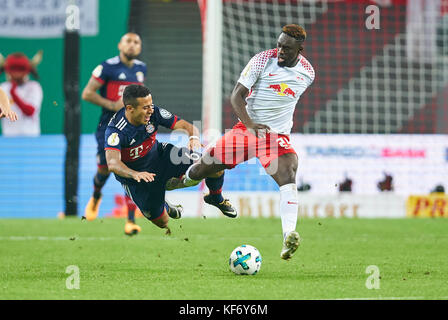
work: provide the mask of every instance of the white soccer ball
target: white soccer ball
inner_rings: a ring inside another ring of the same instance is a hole
[[[261,267],[262,259],[260,252],[254,247],[250,245],[241,245],[233,250],[230,255],[229,262],[229,266],[232,272],[239,275],[253,275],[257,274]]]

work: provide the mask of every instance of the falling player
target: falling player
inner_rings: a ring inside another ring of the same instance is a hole
[[[136,59],[141,52],[141,48],[142,44],[139,35],[132,33],[127,33],[121,39],[118,45],[119,55],[105,61],[95,68],[89,81],[82,94],[83,99],[103,108],[95,136],[97,141],[97,172],[94,178],[94,191],[92,196],[86,206],[85,211],[85,216],[87,220],[94,220],[98,214],[102,196],[101,190],[105,184],[110,174],[106,161],[104,147],[104,135],[107,126],[114,113],[123,107],[121,98],[124,90],[127,85],[137,83],[142,85],[146,75],[146,65],[142,62]],[[136,206],[128,196],[125,196],[128,210],[128,219],[125,225],[125,233],[130,236],[141,231],[141,229],[135,222],[135,214]],[[96,93],[100,89],[100,94]]]
[[[230,169],[243,162],[253,157],[257,157],[267,172],[276,182],[280,189],[280,208],[283,236],[283,245],[280,256],[286,260],[292,256],[300,244],[300,237],[296,230],[298,206],[298,198],[296,182],[296,175],[298,164],[298,159],[296,153],[290,144],[289,136],[293,123],[292,119],[295,108],[300,96],[313,81],[315,76],[313,68],[301,53],[306,36],[305,30],[301,26],[290,24],[283,27],[277,42],[277,48],[261,52],[253,57],[242,72],[231,96],[231,104],[240,121],[217,142],[215,147],[211,148],[201,159],[198,163],[190,167],[186,173],[183,183],[187,185],[201,179],[210,174],[225,169]]]
[[[169,217],[176,219],[181,217],[181,206],[173,206],[165,201],[166,184],[172,178],[177,178],[182,176],[195,159],[199,159],[199,155],[193,151],[201,146],[198,136],[200,132],[195,126],[164,109],[154,106],[151,93],[147,87],[139,85],[128,85],[124,91],[123,96],[124,107],[115,114],[108,125],[105,134],[105,145],[107,165],[110,171],[114,173],[116,178],[122,185],[126,192],[138,206],[144,216],[160,228],[167,228]],[[233,218],[237,215],[236,211],[227,200],[223,198],[221,192],[224,181],[224,172],[222,171],[205,179],[206,184],[210,191],[207,203],[214,205],[225,215]],[[190,136],[189,148],[178,148],[169,143],[160,143],[155,139],[159,125],[175,130],[183,130]]]

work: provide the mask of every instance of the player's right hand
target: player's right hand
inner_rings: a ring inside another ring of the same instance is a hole
[[[134,173],[132,178],[138,182],[142,181],[143,180],[145,182],[150,182],[154,181],[154,176],[155,178],[156,174],[147,172],[137,172],[135,173]]]
[[[246,127],[247,129],[258,138],[265,138],[267,133],[271,132],[270,131],[270,127],[266,125],[257,123],[252,123],[248,125],[246,125]]]
[[[2,110],[0,107],[0,118],[4,118],[4,117],[8,118],[11,122],[14,122],[18,120],[18,118],[17,114],[13,111],[8,109],[9,110]]]

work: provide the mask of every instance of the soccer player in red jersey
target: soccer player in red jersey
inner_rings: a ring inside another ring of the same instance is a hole
[[[298,196],[296,182],[296,175],[298,164],[298,156],[290,144],[289,135],[292,127],[294,110],[300,96],[313,81],[315,76],[312,66],[301,54],[306,36],[305,30],[297,25],[291,24],[283,27],[277,42],[277,48],[261,52],[253,57],[242,72],[231,96],[232,107],[239,119],[238,123],[229,131],[195,164],[186,172],[183,182],[187,185],[201,179],[214,172],[225,169],[230,169],[243,162],[254,157],[258,158],[268,174],[276,181],[280,190],[280,206],[279,211],[281,216],[283,236],[283,245],[280,256],[286,260],[292,256],[300,244],[300,237],[296,229],[298,206]]]

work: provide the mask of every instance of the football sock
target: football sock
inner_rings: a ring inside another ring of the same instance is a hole
[[[93,196],[95,199],[99,199],[101,196],[101,191],[107,180],[109,176],[109,174],[105,175],[103,175],[97,172],[93,179],[94,185],[94,191]]]
[[[292,184],[287,184],[280,187],[280,210],[282,226],[283,236],[285,239],[287,232],[295,231],[297,222],[298,206],[298,194],[297,187],[295,183],[290,183]]]
[[[128,221],[135,222],[135,214],[136,206],[134,202],[132,200],[128,195],[125,195],[126,204],[128,209]]]
[[[219,203],[220,203],[225,200],[224,199],[222,195],[222,189],[224,182],[224,174],[217,178],[207,178],[206,177],[205,182],[210,192],[210,194],[213,200]]]

